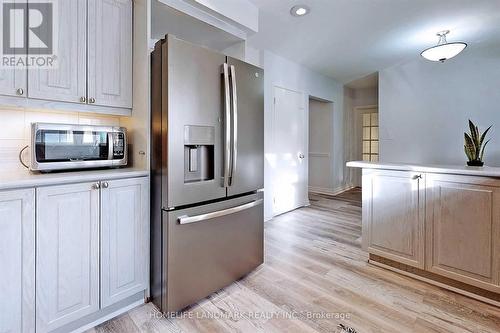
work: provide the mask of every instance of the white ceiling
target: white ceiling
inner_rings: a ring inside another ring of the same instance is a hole
[[[260,8],[260,23],[259,32],[248,39],[249,45],[261,49],[266,49],[345,83],[367,75],[400,62],[418,59],[422,50],[437,43],[436,32],[447,29],[452,30],[448,37],[449,41],[466,41],[470,47],[463,52],[476,52],[500,45],[500,0],[293,0],[250,0]],[[304,4],[311,8],[310,14],[299,18],[290,16],[289,9],[296,4]]]

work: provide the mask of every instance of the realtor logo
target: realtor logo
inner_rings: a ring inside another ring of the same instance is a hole
[[[55,43],[57,34],[57,0],[30,1],[29,4],[25,2],[2,0],[2,13],[1,17],[2,21],[2,57],[0,67],[18,67],[55,68],[57,61],[56,51],[57,43]]]

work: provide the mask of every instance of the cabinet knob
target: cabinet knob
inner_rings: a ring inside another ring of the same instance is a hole
[[[104,187],[102,188],[108,188],[109,187],[109,183],[107,182],[103,182],[102,186]]]
[[[80,96],[80,102],[82,103],[86,103],[87,100],[86,97],[82,96],[81,98]]]
[[[90,105],[91,104],[94,104],[96,102],[95,98],[91,97],[89,100]]]
[[[100,183],[98,182],[96,183],[91,187],[96,190],[100,189]]]
[[[22,88],[18,88],[16,91],[17,95],[23,95],[24,94],[24,90]]]
[[[302,159],[306,158],[305,157],[304,154],[299,154],[299,158]]]
[[[422,179],[422,175],[420,174],[418,175],[413,176],[414,181],[415,180],[419,180]]]

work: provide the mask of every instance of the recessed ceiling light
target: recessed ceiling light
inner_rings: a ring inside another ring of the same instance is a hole
[[[467,44],[463,42],[455,42],[447,43],[446,35],[451,31],[446,30],[437,33],[439,40],[438,44],[425,50],[421,54],[421,56],[428,60],[432,61],[436,61],[443,62],[449,59],[454,57],[463,51],[467,46]]]
[[[310,12],[310,8],[304,5],[297,5],[293,7],[292,7],[290,11],[291,15],[297,17],[303,16],[309,13]]]

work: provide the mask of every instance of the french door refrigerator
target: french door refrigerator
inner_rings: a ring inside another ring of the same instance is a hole
[[[263,185],[264,151],[263,69],[167,35],[164,39],[157,42],[151,56],[152,94],[151,220],[151,300],[165,313],[179,311],[249,273],[263,262]]]

